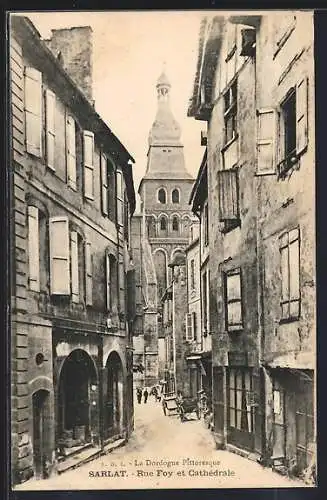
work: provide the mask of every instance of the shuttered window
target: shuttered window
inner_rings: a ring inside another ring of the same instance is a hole
[[[192,319],[192,315],[191,313],[187,313],[186,316],[186,339],[187,341],[191,341],[193,340],[193,336]]]
[[[300,241],[299,228],[295,228],[294,230],[282,234],[279,240],[281,273],[281,313],[282,319],[298,319],[300,312]]]
[[[83,146],[84,158],[83,156],[84,164],[84,196],[92,201],[94,198],[94,134],[89,131],[83,131]]]
[[[275,173],[275,141],[276,119],[276,115],[274,109],[262,109],[257,111],[257,174],[270,174]]]
[[[243,325],[242,312],[242,305],[241,282],[241,273],[239,269],[226,273],[225,277],[226,297],[226,326],[227,330],[236,330],[241,329]]]
[[[73,117],[67,114],[66,125],[66,141],[67,147],[66,145],[67,177],[67,182],[70,187],[75,190],[77,189],[76,180],[77,176],[76,171],[76,130],[75,121]]]
[[[120,260],[118,268],[119,273],[118,277],[119,293],[119,311],[122,313],[126,312],[125,311],[125,279],[124,262]]]
[[[123,185],[122,172],[117,170],[116,174],[117,198],[117,220],[118,224],[122,226],[124,221],[123,220],[124,196],[123,198]]]
[[[238,188],[238,172],[236,168],[232,170],[226,170],[218,171],[218,178],[219,200],[219,217],[221,221],[235,220],[239,220],[239,211]]]
[[[37,157],[42,157],[42,73],[31,67],[25,67],[25,124],[26,148],[27,152]]]
[[[108,204],[109,218],[114,222],[116,222],[116,190],[115,173],[115,169],[114,165],[110,159],[108,159],[107,167],[108,169]]]
[[[79,276],[78,253],[78,235],[76,231],[72,231],[70,234],[71,254],[71,286],[72,302],[79,303]]]
[[[105,258],[105,270],[106,274],[105,278],[106,282],[106,305],[107,311],[111,311],[111,271],[110,258],[110,254],[106,251]]]
[[[92,266],[93,268],[92,257],[92,250],[91,243],[86,241],[85,248],[85,297],[86,305],[92,305],[93,301],[92,293],[93,291],[93,271]]]
[[[40,291],[40,275],[39,252],[39,213],[38,208],[32,206],[28,206],[28,250],[29,272],[29,288],[34,291]]]
[[[108,216],[108,174],[107,159],[105,155],[103,154],[102,153],[100,158],[101,164],[101,204],[103,216],[104,215]]]
[[[192,332],[193,340],[196,340],[197,332],[197,319],[196,312],[192,312]]]
[[[53,170],[55,169],[55,123],[56,101],[56,97],[54,93],[50,89],[46,89],[45,94],[45,103],[46,125],[46,156],[47,166]]]
[[[56,295],[70,295],[70,277],[69,254],[69,238],[68,217],[53,217],[49,219],[50,239],[50,284],[51,294]]]
[[[307,146],[308,142],[308,79],[304,78],[297,84],[296,91],[296,150],[298,155],[304,151]]]

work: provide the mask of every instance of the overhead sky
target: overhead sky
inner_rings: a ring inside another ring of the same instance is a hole
[[[60,12],[26,13],[40,33],[42,38],[50,38],[52,29],[86,25],[91,26],[93,31],[94,63],[94,94],[96,110],[117,136],[135,159],[134,176],[136,189],[145,171],[147,158],[148,134],[155,117],[157,102],[155,85],[164,65],[171,84],[171,108],[182,129],[182,137],[185,153],[186,167],[192,175],[196,176],[204,151],[200,144],[200,131],[205,129],[205,123],[186,117],[188,101],[191,95],[196,65],[200,21],[204,13],[192,11],[176,12],[93,12]]]

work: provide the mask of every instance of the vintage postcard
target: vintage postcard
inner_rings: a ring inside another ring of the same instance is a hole
[[[213,11],[17,12],[8,14],[8,66],[10,143],[11,235],[11,484],[14,490],[101,490],[159,488],[292,488],[316,486],[316,396],[315,113],[314,17],[312,11]]]

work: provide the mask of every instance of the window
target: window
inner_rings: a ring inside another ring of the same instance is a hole
[[[66,151],[67,173],[67,183],[72,189],[76,190],[76,177],[77,179],[76,170],[76,134],[75,121],[72,116],[68,115],[66,121]]]
[[[48,168],[55,169],[55,121],[56,101],[56,97],[54,93],[50,89],[46,89],[45,94],[45,101],[46,123],[46,159]]]
[[[78,243],[78,233],[75,231],[71,231],[70,236],[70,242],[71,250],[70,254],[71,260],[71,286],[72,302],[79,303],[79,266]]]
[[[227,91],[224,96],[224,117],[225,139],[225,145],[231,141],[236,138],[237,132],[237,82],[234,82],[230,88]]]
[[[106,273],[106,304],[107,310],[113,313],[117,313],[118,309],[117,305],[118,301],[118,269],[117,260],[114,255],[113,255],[106,251],[105,261]]]
[[[180,231],[179,230],[179,221],[178,216],[173,216],[172,223],[172,230],[176,232]]]
[[[293,230],[285,233],[279,238],[281,270],[281,318],[285,320],[290,319],[298,319],[300,312],[300,244],[299,227]]]
[[[25,67],[24,79],[25,93],[25,125],[26,147],[27,152],[37,157],[42,157],[42,73],[31,67]]]
[[[226,328],[228,331],[239,330],[243,328],[242,311],[241,286],[241,274],[240,270],[236,270],[226,273],[225,277],[226,299]]]
[[[93,271],[92,250],[91,243],[86,241],[85,246],[85,299],[86,305],[92,305],[93,301],[92,293],[93,291]]]
[[[160,230],[162,231],[166,231],[167,229],[167,220],[165,216],[162,216],[160,219]]]
[[[109,189],[108,180],[108,172],[107,159],[105,155],[101,153],[100,157],[101,167],[101,206],[103,215],[108,216],[109,211],[108,208],[108,187]]]
[[[68,217],[53,217],[49,219],[50,237],[50,289],[52,295],[70,295],[70,277],[69,254],[69,238]]]
[[[158,195],[158,201],[162,204],[166,204],[166,193],[165,189],[161,188],[160,190],[159,188]]]
[[[83,154],[84,166],[84,195],[86,199],[93,200],[94,198],[94,134],[89,131],[83,131],[83,148],[84,156]]]
[[[119,225],[123,226],[124,222],[124,204],[123,183],[123,179],[122,172],[117,170],[116,174],[116,178],[117,200],[117,221]]]
[[[110,220],[111,220],[116,223],[116,186],[115,171],[115,167],[111,160],[107,158],[107,162],[108,184],[108,211]]]
[[[148,225],[147,223],[148,231],[148,236],[149,238],[156,237],[156,220],[154,216],[152,215],[150,215],[148,219]]]
[[[29,272],[29,288],[34,291],[40,291],[40,270],[39,247],[39,211],[37,207],[33,206],[28,206],[28,250]]]
[[[191,290],[195,290],[195,262],[193,258],[190,263],[190,282]]]
[[[172,203],[177,204],[180,202],[179,197],[179,191],[178,189],[174,189],[172,192]]]
[[[208,203],[206,203],[204,207],[203,224],[203,242],[204,246],[208,246],[209,242],[209,226],[208,207]]]
[[[308,82],[307,78],[303,78],[295,88],[291,88],[280,107],[280,117],[279,121],[280,125],[280,156],[281,160],[278,166],[279,177],[283,177],[286,173],[297,161],[299,157],[306,149],[308,141]]]
[[[129,205],[128,200],[127,193],[125,190],[124,197],[124,238],[128,244],[129,238],[129,220],[130,222],[129,215]]]
[[[206,270],[202,275],[202,288],[201,292],[202,300],[202,312],[203,324],[202,324],[204,335],[208,335],[207,334],[209,330],[209,314],[208,308],[209,310],[208,291],[208,273]]]
[[[231,170],[224,170],[218,171],[218,181],[219,203],[219,220],[225,223],[224,230],[226,232],[238,226],[240,222],[239,217],[239,201],[238,178],[238,169],[233,169]]]

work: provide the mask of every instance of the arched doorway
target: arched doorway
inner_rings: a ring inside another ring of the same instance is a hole
[[[41,389],[32,394],[33,422],[33,452],[34,474],[37,479],[41,479],[47,477],[47,463],[50,457],[49,458],[50,420],[51,416],[50,399],[50,394],[48,390]]]
[[[104,387],[104,438],[106,439],[120,434],[123,430],[124,421],[123,400],[123,369],[121,360],[117,352],[112,352],[109,356],[106,364],[103,383]]]
[[[76,349],[65,359],[60,373],[59,388],[59,409],[58,420],[60,448],[70,448],[94,441],[98,433],[98,380],[96,370],[93,362],[91,358],[86,352],[81,349]]]

